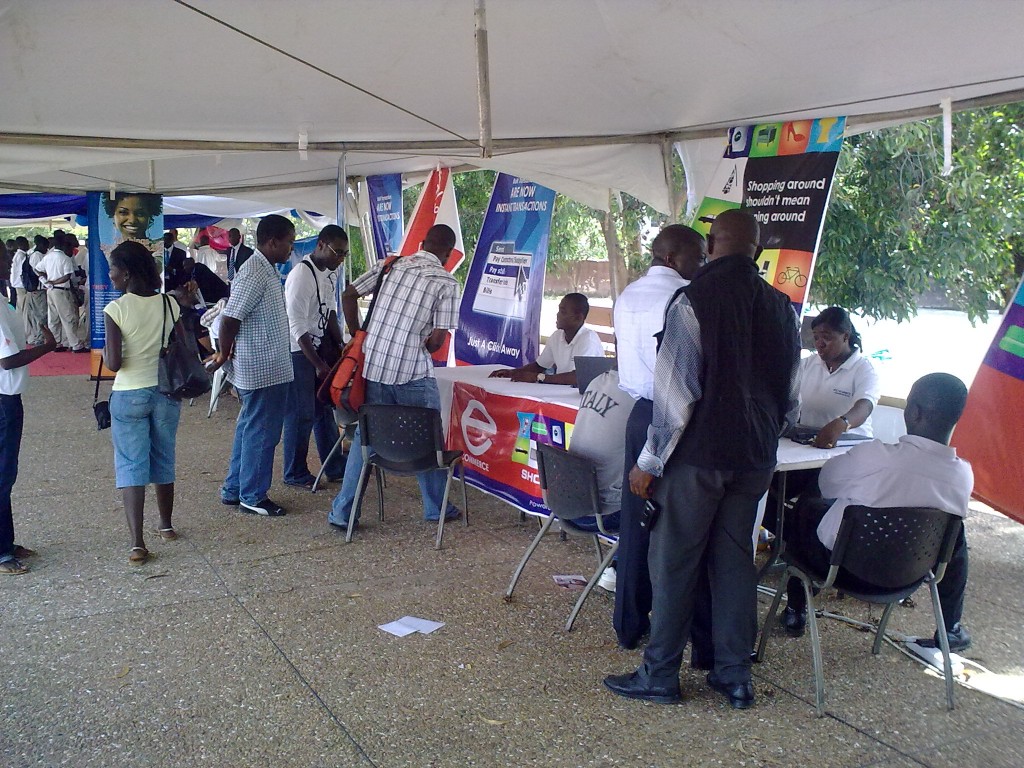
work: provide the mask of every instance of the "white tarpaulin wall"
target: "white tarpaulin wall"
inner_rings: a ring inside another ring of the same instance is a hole
[[[721,136],[728,125],[848,114],[850,126],[936,114],[943,97],[962,107],[1024,99],[1024,60],[1019,52],[1024,3],[995,0],[844,0],[749,0],[723,4],[697,0],[522,0],[486,3],[490,143],[482,138],[473,0],[294,0],[284,3],[226,0],[108,0],[0,0],[0,192],[129,189],[234,197],[274,207],[334,212],[339,161],[345,151],[348,176],[428,170],[438,163],[487,167],[525,176],[596,207],[606,207],[609,189],[620,189],[667,212],[669,195],[662,162],[670,142]]]

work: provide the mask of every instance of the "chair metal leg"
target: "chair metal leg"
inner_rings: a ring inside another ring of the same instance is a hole
[[[599,536],[593,535],[593,540],[595,548],[596,558],[597,563],[600,564],[603,558],[603,554],[602,550]]]
[[[808,609],[808,627],[811,638],[815,681],[816,708],[818,717],[823,717],[825,713],[824,702],[825,697],[824,690],[824,678],[821,646],[813,594],[810,581],[804,573],[796,572],[801,581],[805,592],[806,602]]]
[[[553,523],[555,518],[553,515],[549,515],[544,520],[538,532],[527,549],[523,557],[520,561],[513,575],[504,597],[506,602],[510,601],[515,587],[524,569],[526,564],[541,541]]]
[[[461,458],[457,460],[460,466],[461,472],[461,481],[464,504],[464,526],[468,528],[469,522],[469,513],[467,489],[465,474],[465,465]]]
[[[381,468],[378,466],[374,465],[374,470],[378,496],[378,516],[380,521],[384,521],[384,511],[383,490],[385,485]]]
[[[454,471],[454,465],[448,467],[446,483],[440,510],[438,521],[438,528],[435,543],[435,550],[440,550],[442,545],[443,534],[450,488]]]
[[[766,659],[766,653],[767,641],[774,628],[775,620],[790,573],[788,568],[782,575],[773,600],[761,630],[761,635],[756,654],[756,661],[760,663]]]
[[[565,628],[567,632],[572,630],[574,622],[584,603],[598,581],[605,568],[607,568],[617,551],[618,545],[617,540],[609,549],[608,553],[605,556],[599,563],[597,568],[575,604],[568,618]],[[596,541],[598,536],[594,536]]]
[[[875,640],[872,647],[872,654],[877,655],[879,654],[883,640],[885,636],[885,631],[890,617],[896,604],[895,602],[887,603],[877,628]]]
[[[336,442],[327,456],[322,463],[319,471],[316,476],[313,484],[311,490],[312,493],[317,493],[319,482],[325,473],[326,467],[337,451],[343,450],[344,435],[342,434]]]
[[[947,634],[942,609],[934,579],[929,579],[929,585],[936,622],[937,632],[943,657],[943,669],[945,680],[947,707],[950,711],[954,709],[953,689],[954,691],[952,668]]]
[[[369,471],[371,466],[368,462],[364,462],[357,484],[354,500],[353,507],[350,511],[346,536],[346,543],[351,543],[355,522],[361,512],[362,502],[362,493],[368,478]]]

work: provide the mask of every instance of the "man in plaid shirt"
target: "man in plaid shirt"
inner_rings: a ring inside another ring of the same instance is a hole
[[[385,277],[375,304],[364,345],[365,353],[366,403],[371,404],[401,404],[440,409],[440,400],[430,355],[442,347],[449,331],[457,327],[460,296],[458,283],[443,267],[456,243],[455,231],[445,225],[435,225],[428,232],[419,252],[398,259]],[[327,522],[338,528],[347,528],[362,465],[361,438],[357,429],[349,454],[341,487],[333,503]],[[374,291],[383,261],[345,288],[341,305],[351,333],[360,327],[357,299]],[[444,469],[420,473],[417,478],[423,498],[424,519],[438,521],[446,478]],[[456,519],[461,512],[449,503],[445,519]]]
[[[258,248],[238,272],[232,285],[230,298],[222,311],[218,350],[207,367],[212,371],[226,364],[227,375],[237,389],[241,403],[228,473],[220,492],[222,504],[239,507],[244,512],[266,516],[282,516],[286,511],[267,496],[271,482],[275,449],[281,438],[288,388],[293,376],[288,319],[280,276],[274,265],[288,261],[295,238],[294,225],[285,216],[269,215],[260,220],[257,230]]]

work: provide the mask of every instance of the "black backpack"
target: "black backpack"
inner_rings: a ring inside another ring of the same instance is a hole
[[[31,292],[35,292],[40,290],[40,280],[35,270],[31,267],[30,258],[27,254],[21,266],[21,276],[23,284],[25,290]]]

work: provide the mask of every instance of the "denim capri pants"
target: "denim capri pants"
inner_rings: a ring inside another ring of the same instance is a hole
[[[175,457],[176,435],[180,414],[181,404],[158,392],[156,387],[117,391],[112,392],[109,403],[110,408],[116,484],[117,488],[173,483],[175,478]]]

